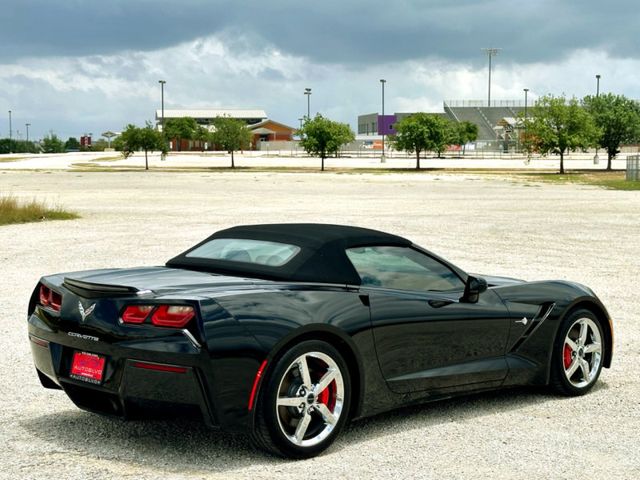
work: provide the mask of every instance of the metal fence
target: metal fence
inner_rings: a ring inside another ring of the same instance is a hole
[[[627,157],[626,176],[626,180],[631,181],[640,181],[640,155],[629,155]]]
[[[461,107],[487,107],[487,100],[445,100],[444,103],[446,107],[460,108]],[[524,100],[492,100],[490,107],[524,107]],[[528,104],[531,105],[531,102]]]

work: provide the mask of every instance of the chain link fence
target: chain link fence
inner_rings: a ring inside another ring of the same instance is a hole
[[[626,179],[628,181],[640,181],[640,155],[627,155]]]

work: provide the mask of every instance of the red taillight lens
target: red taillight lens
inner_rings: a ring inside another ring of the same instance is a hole
[[[54,291],[51,291],[51,295],[49,301],[51,308],[57,311],[60,311],[62,300],[62,295]]]
[[[39,301],[42,306],[49,306],[49,297],[51,293],[51,290],[47,287],[43,285],[40,285],[39,294]]]
[[[46,286],[41,284],[39,291],[39,300],[40,304],[44,307],[48,307],[57,312],[59,312],[61,308],[62,299],[62,295]]]
[[[153,306],[147,305],[129,305],[124,311],[122,315],[122,321],[125,323],[139,324],[144,322],[153,308]]]
[[[155,311],[152,316],[151,321],[153,325],[167,327],[181,328],[185,327],[190,320],[195,317],[195,312],[192,306],[160,305]]]

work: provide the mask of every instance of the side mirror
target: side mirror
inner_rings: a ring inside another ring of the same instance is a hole
[[[487,290],[488,286],[487,281],[481,277],[477,277],[469,276],[466,285],[464,293],[462,300],[469,303],[478,303],[479,295]]]

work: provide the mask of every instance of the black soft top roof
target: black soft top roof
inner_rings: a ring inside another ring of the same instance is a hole
[[[374,230],[358,227],[327,224],[310,224],[273,224],[238,226],[216,232],[205,240],[167,262],[168,267],[183,268],[221,274],[273,280],[281,280],[359,285],[361,280],[345,253],[345,249],[361,246],[381,245],[396,246],[409,246],[413,243],[402,237]],[[186,256],[190,251],[216,238],[230,238],[262,240],[295,245],[301,248],[300,252],[286,264],[278,267],[226,260],[213,260]]]

